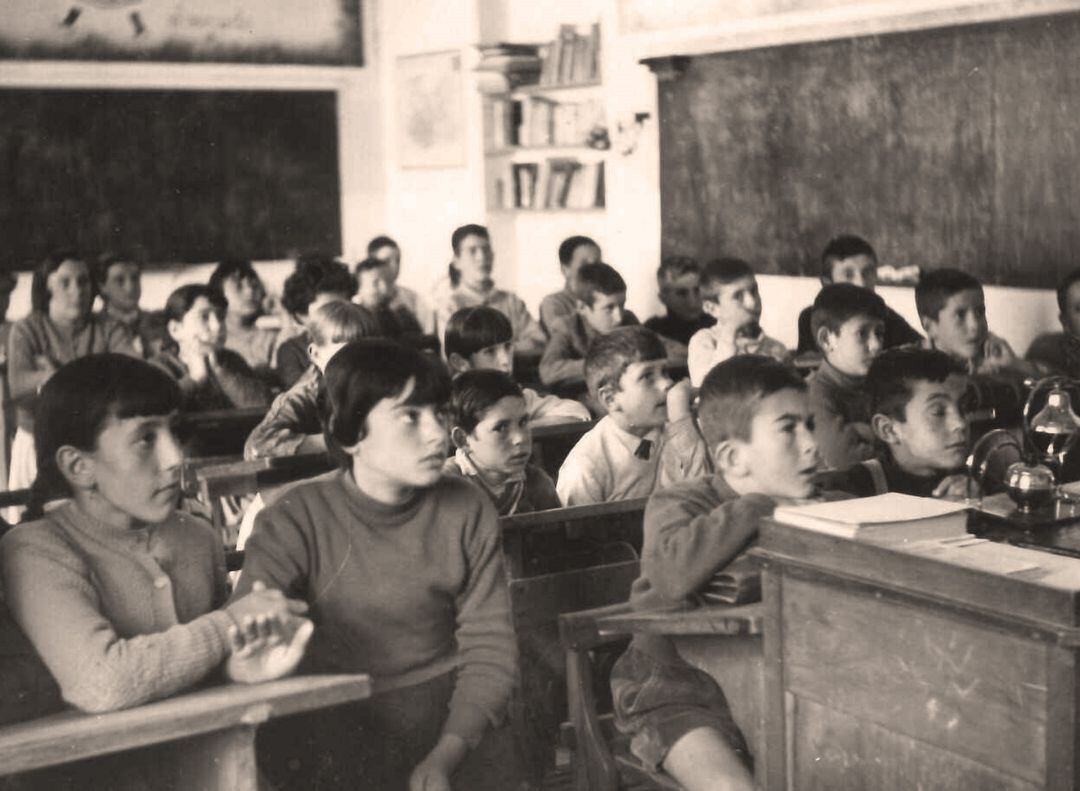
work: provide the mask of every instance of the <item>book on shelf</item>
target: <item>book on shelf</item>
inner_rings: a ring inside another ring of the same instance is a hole
[[[877,496],[803,505],[778,507],[774,513],[774,520],[780,523],[839,537],[883,543],[898,543],[966,535],[967,529],[967,508],[964,504],[891,492]]]
[[[538,163],[512,163],[512,173],[514,189],[514,208],[533,208],[538,174]]]

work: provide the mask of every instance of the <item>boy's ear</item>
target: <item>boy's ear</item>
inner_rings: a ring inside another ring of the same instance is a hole
[[[583,300],[577,299],[575,302],[576,313],[584,315],[589,308],[589,307]]]
[[[448,356],[448,364],[452,373],[461,373],[471,369],[471,365],[465,357],[456,352],[451,352]]]
[[[450,437],[454,447],[464,449],[468,448],[468,436],[464,429],[459,426],[453,426],[450,431]]]
[[[180,327],[180,323],[174,319],[168,319],[166,326],[167,332],[170,338],[175,340],[175,336]]]
[[[95,480],[92,461],[87,456],[84,451],[69,445],[65,445],[58,449],[56,455],[56,463],[61,473],[70,485],[78,489],[89,490],[95,487]]]
[[[728,439],[717,443],[713,456],[717,469],[726,476],[742,477],[748,473],[743,445],[736,440]]]
[[[718,310],[718,303],[712,299],[703,298],[702,303],[702,310],[708,315],[714,318],[718,318],[717,314]]]
[[[876,437],[881,441],[890,446],[894,446],[901,443],[901,438],[897,430],[897,420],[891,416],[881,413],[876,413],[871,419],[871,427]]]
[[[596,396],[598,402],[603,406],[607,413],[620,411],[616,399],[618,389],[610,384],[605,384],[598,389]]]
[[[920,315],[919,317],[922,328],[929,336],[932,329],[936,325],[936,321],[928,316],[924,316]]]
[[[820,326],[815,338],[818,348],[824,351],[829,347],[830,343],[829,337],[832,333],[827,326]]]

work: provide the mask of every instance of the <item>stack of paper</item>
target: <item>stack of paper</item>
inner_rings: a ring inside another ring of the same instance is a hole
[[[967,507],[960,503],[895,493],[889,493],[878,496],[796,506],[781,506],[774,511],[774,518],[778,522],[840,537],[884,543],[894,543],[965,535],[967,523]]]

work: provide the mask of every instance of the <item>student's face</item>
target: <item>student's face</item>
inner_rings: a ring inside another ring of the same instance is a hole
[[[397,397],[381,399],[369,412],[366,422],[366,434],[354,448],[369,470],[373,470],[387,483],[404,488],[428,487],[437,482],[446,459],[448,447],[447,429],[441,410],[432,405],[412,405],[404,403],[412,393],[414,383],[411,379]]]
[[[531,453],[531,432],[524,397],[509,396],[501,399],[486,412],[473,431],[465,436],[465,446],[477,464],[482,468],[506,475],[517,474],[524,470]]]
[[[831,283],[849,283],[872,291],[876,288],[877,276],[877,263],[873,257],[865,254],[860,254],[833,261],[831,268]]]
[[[575,295],[581,294],[579,274],[582,265],[600,262],[601,256],[601,251],[596,245],[580,245],[575,249],[569,264],[560,264],[566,283],[567,288]]]
[[[709,300],[704,303],[705,310],[716,319],[719,325],[739,327],[757,323],[761,313],[761,301],[756,280],[753,276],[748,276],[718,287],[715,300]]]
[[[696,321],[703,313],[700,286],[700,276],[696,273],[690,272],[675,278],[666,280],[660,291],[661,302],[666,306],[670,314],[688,321]]]
[[[95,491],[120,516],[125,516],[142,523],[155,524],[164,521],[177,508],[180,491],[180,467],[183,457],[182,451],[170,427],[170,415],[148,417],[108,418],[93,453],[84,455]]]
[[[250,318],[260,315],[262,308],[262,300],[265,294],[261,284],[257,279],[237,275],[226,279],[223,283],[223,291],[227,304],[227,311],[242,318]]]
[[[459,246],[459,250],[455,258],[455,264],[461,275],[462,284],[469,287],[480,289],[490,287],[494,258],[494,253],[489,239],[478,235],[469,235],[462,240]]]
[[[88,315],[91,309],[92,294],[89,274],[85,262],[68,259],[61,263],[59,267],[48,276],[46,283],[50,295],[49,314],[52,318],[67,321],[75,321]]]
[[[664,370],[665,360],[631,363],[621,378],[618,391],[610,394],[604,401],[609,413],[618,414],[626,427],[645,430],[663,426],[667,421],[667,405],[666,396],[673,383]]]
[[[842,372],[851,376],[864,376],[868,373],[871,362],[884,346],[884,321],[867,316],[855,316],[843,323],[836,334],[825,330],[824,354],[829,363]]]
[[[954,293],[942,308],[936,320],[927,318],[923,320],[924,328],[935,347],[964,360],[970,360],[979,356],[988,334],[988,328],[983,294],[980,288]]]
[[[611,295],[607,295],[595,292],[592,307],[580,301],[578,310],[587,324],[598,334],[607,334],[622,324],[626,295],[624,291]]]
[[[358,276],[358,288],[356,299],[360,305],[370,310],[377,310],[386,305],[390,298],[391,292],[390,282],[386,267],[373,268],[360,272]]]
[[[206,297],[200,296],[193,303],[181,321],[170,320],[168,326],[170,335],[180,347],[182,351],[198,348],[205,350],[220,347],[223,337],[223,326],[217,309]]]
[[[476,352],[470,356],[469,362],[472,369],[491,369],[498,370],[511,375],[513,374],[513,345],[511,341],[487,347]]]
[[[399,275],[401,255],[398,247],[391,245],[385,245],[376,250],[373,255],[374,258],[384,263],[388,280],[391,284],[395,283]]]
[[[1065,311],[1060,314],[1060,321],[1065,332],[1075,337],[1080,337],[1080,282],[1071,284],[1066,293],[1066,306]]]
[[[914,473],[929,474],[933,472],[954,470],[964,463],[968,448],[968,427],[964,411],[964,399],[968,382],[965,376],[951,375],[943,382],[917,381],[912,386],[913,395],[904,409],[904,421],[886,420],[886,425],[880,425],[879,417],[875,416],[875,431],[889,445],[894,457],[901,467]]]
[[[138,304],[141,296],[141,271],[137,264],[127,262],[119,262],[111,265],[107,271],[105,280],[100,287],[103,298],[108,304],[122,311],[132,311],[138,308]]]
[[[806,392],[793,389],[785,389],[762,398],[751,422],[750,441],[731,440],[736,450],[734,457],[740,475],[744,476],[746,490],[775,497],[794,498],[806,498],[814,493],[813,477],[819,466],[818,452],[813,433],[814,426]]]

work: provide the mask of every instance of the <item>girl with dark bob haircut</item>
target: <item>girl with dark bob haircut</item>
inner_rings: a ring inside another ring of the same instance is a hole
[[[381,692],[365,702],[266,727],[261,733],[263,769],[277,788],[374,788],[396,791],[412,788],[517,788],[517,767],[505,729],[489,730],[503,718],[515,676],[516,656],[496,513],[489,499],[469,482],[440,474],[449,449],[444,410],[451,386],[440,360],[389,341],[366,339],[345,345],[327,364],[325,376],[329,410],[324,434],[341,468],[291,489],[260,513],[246,547],[245,563],[235,595],[244,595],[257,579],[308,602],[318,628],[303,666],[306,671],[325,673],[370,672]]]

